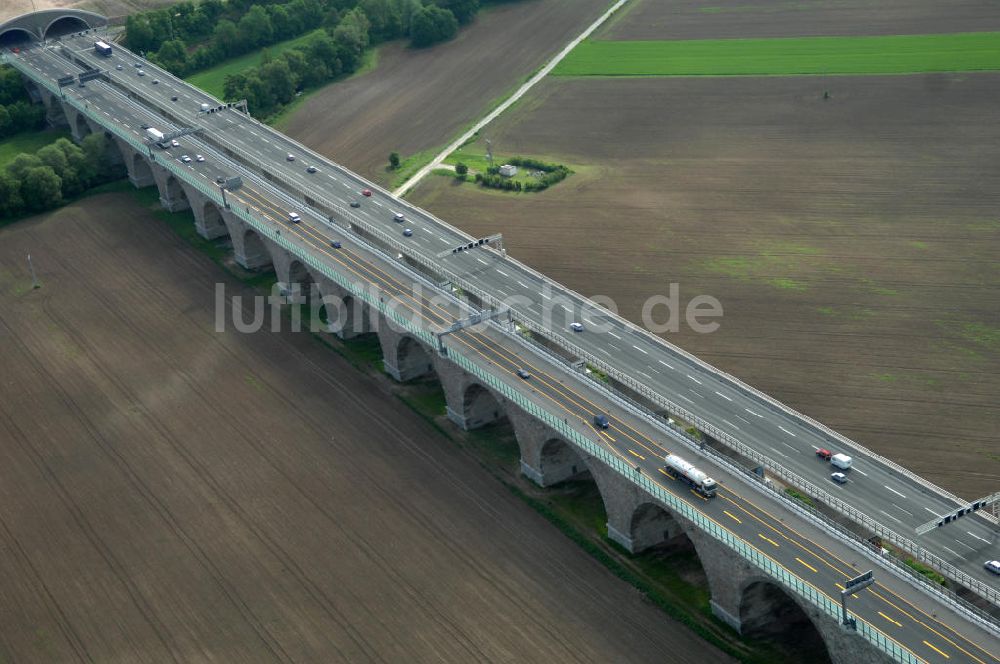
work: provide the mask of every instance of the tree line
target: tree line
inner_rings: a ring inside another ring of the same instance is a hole
[[[124,167],[111,165],[106,155],[111,148],[110,140],[104,134],[90,134],[78,145],[65,138],[61,138],[32,154],[20,153],[0,172],[0,217],[11,218],[30,212],[39,212],[57,207],[66,200],[79,195],[89,188],[123,177]]]
[[[414,47],[423,47],[452,38],[460,26],[471,21],[479,8],[479,0],[291,0],[286,2],[263,0],[203,0],[197,3],[183,2],[164,8],[130,15],[126,20],[126,46],[180,77],[205,69],[228,59],[322,28],[334,39],[338,27],[357,9],[366,19],[364,41],[371,43],[408,37]],[[357,18],[349,19],[357,28]]]
[[[41,129],[44,125],[45,119],[45,108],[31,103],[19,72],[12,67],[5,65],[0,67],[0,139],[25,131]]]
[[[212,66],[227,59],[300,35],[326,24],[335,24],[339,19],[338,10],[332,5],[343,4],[343,0],[293,0],[282,3],[251,3],[240,0],[204,0],[199,3],[183,2],[167,8],[130,15],[126,21],[126,46],[145,55],[150,60],[181,77]]]

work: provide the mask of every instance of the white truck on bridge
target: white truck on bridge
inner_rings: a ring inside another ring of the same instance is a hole
[[[704,472],[699,470],[688,462],[676,455],[668,453],[665,458],[666,471],[670,476],[683,481],[700,494],[707,498],[714,497],[718,484]]]
[[[146,128],[146,135],[149,140],[153,142],[159,147],[165,149],[171,147],[171,143],[160,130],[152,127]]]

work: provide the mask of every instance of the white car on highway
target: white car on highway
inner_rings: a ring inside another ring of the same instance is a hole
[[[189,155],[183,155],[180,157],[180,161],[184,163],[189,163],[192,161]]]

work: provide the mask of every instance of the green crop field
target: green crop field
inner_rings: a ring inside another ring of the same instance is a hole
[[[287,50],[303,44],[319,31],[318,29],[299,37],[281,42],[272,45],[242,56],[228,60],[208,69],[188,76],[185,80],[218,98],[222,98],[225,78],[229,75],[236,74],[257,66],[261,63],[264,52],[269,52],[272,56],[276,56]]]
[[[1000,32],[931,35],[904,35],[869,37],[831,37],[665,41],[586,41],[577,46],[556,68],[552,74],[562,76],[683,76],[857,74],[904,74],[909,73],[1000,70]]]

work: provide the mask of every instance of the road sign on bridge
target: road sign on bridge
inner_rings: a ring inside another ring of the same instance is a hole
[[[969,503],[947,514],[940,516],[936,519],[921,525],[916,530],[917,535],[922,535],[938,527],[941,527],[962,517],[979,511],[984,508],[996,505],[1000,500],[1000,491],[984,498]]]
[[[847,599],[848,595],[853,595],[857,592],[873,584],[873,570],[869,571],[847,581],[844,588],[841,592],[842,620],[843,625],[856,629],[856,621],[848,616],[847,607]]]

